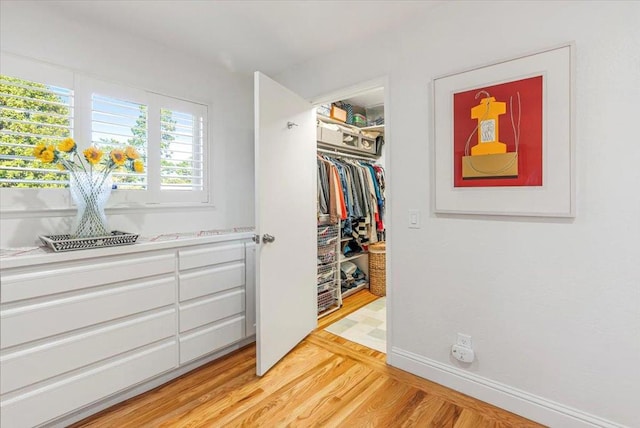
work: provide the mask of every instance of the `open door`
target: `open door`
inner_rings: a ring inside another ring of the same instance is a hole
[[[316,259],[316,194],[317,190],[316,161],[316,134],[315,111],[308,102],[264,75],[256,71],[254,78],[256,233],[258,241],[256,256],[256,308],[257,374],[262,376],[317,326]]]

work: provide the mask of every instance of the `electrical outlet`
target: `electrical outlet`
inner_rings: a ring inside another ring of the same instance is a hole
[[[469,363],[473,362],[475,355],[474,350],[460,345],[452,345],[452,355],[458,360],[462,362]]]
[[[472,339],[470,335],[463,334],[458,332],[457,337],[457,345],[458,345],[469,348],[473,348],[472,343]]]

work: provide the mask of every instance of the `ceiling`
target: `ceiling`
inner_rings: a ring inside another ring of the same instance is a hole
[[[50,12],[62,14],[70,19],[102,26],[112,30],[151,40],[168,47],[181,50],[210,62],[218,63],[230,71],[246,73],[258,70],[274,75],[290,67],[334,50],[365,42],[377,34],[388,31],[427,13],[443,0],[402,1],[368,0],[350,1],[315,0],[242,0],[230,1],[208,0],[134,0],[126,1],[104,0],[40,0],[39,6],[50,8]],[[373,44],[370,51],[376,51]],[[363,52],[353,52],[359,56]]]
[[[366,108],[370,108],[379,106],[384,103],[384,88],[380,87],[380,88],[375,89],[358,94],[347,99],[342,100],[350,104],[355,105]]]

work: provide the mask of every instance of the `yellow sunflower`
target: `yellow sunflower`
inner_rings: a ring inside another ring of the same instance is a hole
[[[125,150],[125,155],[126,153],[127,158],[132,159],[138,159],[140,156],[136,149],[135,148],[131,146],[127,146]]]
[[[71,152],[76,149],[76,144],[73,138],[64,138],[58,145],[58,150],[64,152]]]
[[[41,152],[39,158],[41,162],[46,163],[50,163],[54,160],[55,156],[55,147],[51,145]]]
[[[124,165],[124,164],[127,159],[127,157],[123,151],[119,149],[115,149],[110,152],[110,158],[113,162],[115,165],[120,166]]]
[[[35,158],[40,159],[43,152],[47,149],[45,144],[41,143],[40,143],[36,145],[36,146],[33,150],[33,154]]]
[[[144,164],[142,160],[138,159],[135,159],[133,163],[133,168],[136,173],[143,173],[144,171]]]
[[[103,151],[94,146],[92,146],[83,151],[83,153],[86,159],[90,164],[94,165],[98,163],[99,163],[102,158],[103,154]]]

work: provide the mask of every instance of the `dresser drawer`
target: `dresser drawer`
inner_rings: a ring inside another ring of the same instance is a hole
[[[0,391],[3,394],[97,362],[175,335],[176,318],[175,309],[171,308],[160,312],[135,318],[104,327],[98,328],[79,334],[1,356]]]
[[[236,261],[242,261],[244,258],[244,244],[226,244],[222,245],[203,246],[202,248],[194,248],[179,250],[179,270],[183,270]]]
[[[0,344],[2,349],[23,343],[70,331],[88,326],[172,304],[175,300],[175,280],[174,276],[151,279],[146,281],[94,292],[16,308],[7,309],[0,311]]]
[[[197,271],[179,274],[180,301],[183,301],[207,295],[242,286],[245,284],[245,267],[244,263],[232,263],[234,264],[218,266]]]
[[[31,427],[41,424],[70,412],[167,371],[177,366],[177,343],[174,339],[158,345],[69,377],[49,385],[17,395],[4,396],[0,404],[0,426],[14,428]]]
[[[244,312],[245,305],[245,294],[243,289],[234,291],[218,295],[214,297],[185,304],[180,304],[180,333],[184,332],[222,319],[237,314]]]
[[[245,321],[245,316],[239,316],[234,318],[180,337],[180,365],[220,349],[240,340],[245,337],[244,327]]]
[[[80,265],[63,267],[59,265],[43,265],[40,270],[2,274],[2,285],[1,302],[4,303],[76,290],[134,279],[174,272],[175,268],[175,253],[168,253],[159,255],[127,258],[115,257],[105,261],[98,259],[91,259]]]

